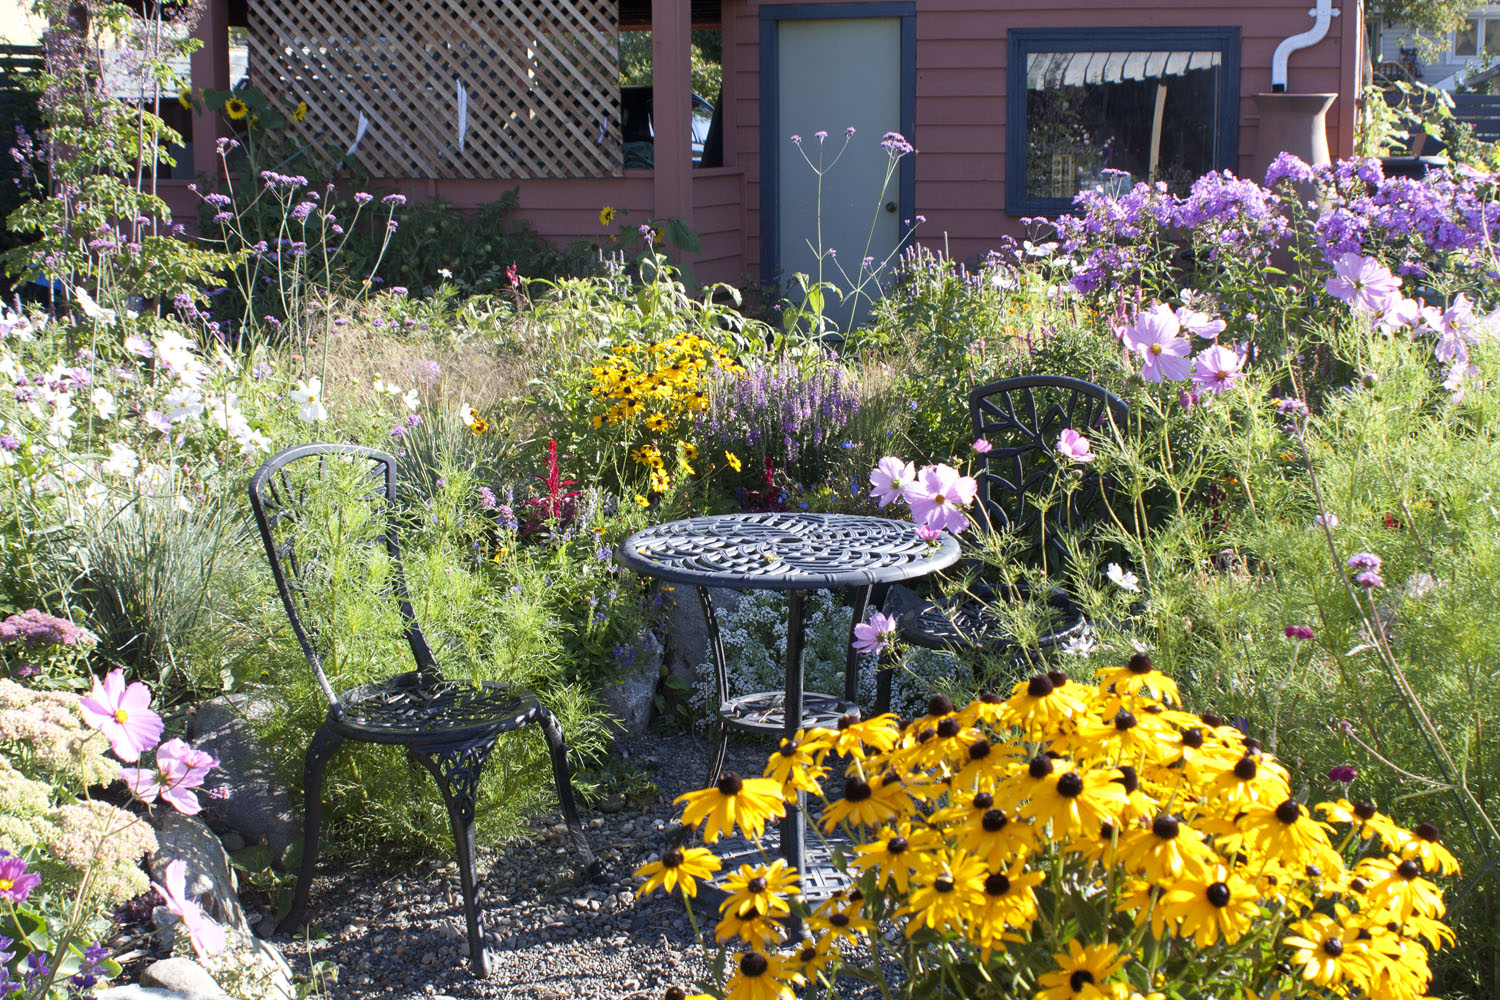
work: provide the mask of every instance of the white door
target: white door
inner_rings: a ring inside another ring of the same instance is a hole
[[[880,144],[885,133],[900,130],[901,66],[901,20],[884,17],[780,20],[777,25],[779,134],[771,139],[780,145],[778,177],[778,249],[783,293],[794,295],[792,275],[801,273],[836,284],[847,293],[859,282],[865,257],[883,262],[897,248],[902,230],[897,170],[883,189],[890,157]],[[868,315],[868,301],[855,308],[851,299],[830,315],[844,329]],[[856,129],[845,148],[846,128]],[[801,136],[800,150],[789,137]],[[865,285],[866,293],[874,291],[873,282]]]

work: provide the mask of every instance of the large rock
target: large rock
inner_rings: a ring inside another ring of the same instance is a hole
[[[158,849],[151,857],[149,865],[153,879],[164,884],[167,866],[174,860],[184,860],[187,869],[186,890],[189,897],[196,897],[207,913],[228,928],[249,936],[253,931],[237,895],[237,883],[227,855],[220,841],[205,824],[195,817],[188,817],[171,810],[158,810],[157,833]]]
[[[280,781],[262,745],[257,741],[249,721],[275,711],[274,705],[247,692],[212,699],[199,707],[189,726],[189,740],[221,761],[219,768],[210,774],[208,785],[222,784],[230,794],[225,798],[204,797],[204,817],[213,827],[235,831],[250,843],[263,843],[278,863],[287,847],[301,838],[302,830],[289,791]]]
[[[149,987],[136,984],[125,984],[97,991],[92,995],[98,1000],[199,1000],[196,996],[158,987]]]
[[[662,595],[668,608],[665,661],[669,674],[690,687],[698,681],[700,667],[710,661],[709,639],[696,589],[688,586],[677,586],[671,590],[662,589]],[[740,592],[722,588],[710,588],[710,596],[721,625],[724,614],[737,608],[740,602]]]
[[[651,719],[654,708],[654,697],[661,674],[662,650],[655,637],[650,631],[643,631],[628,648],[623,666],[625,674],[618,682],[601,684],[599,693],[601,700],[623,730],[633,735],[644,733]]]
[[[215,980],[202,966],[188,958],[175,957],[153,962],[142,973],[140,983],[143,987],[164,989],[190,996],[197,1000],[228,997]]]

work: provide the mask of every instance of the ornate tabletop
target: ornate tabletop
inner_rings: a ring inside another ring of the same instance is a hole
[[[643,529],[626,538],[619,547],[619,562],[640,573],[679,584],[707,587],[789,590],[838,589],[904,581],[944,569],[958,560],[961,548],[952,536],[945,534],[933,543],[919,538],[912,523],[861,515],[766,512],[706,516],[671,522]]]

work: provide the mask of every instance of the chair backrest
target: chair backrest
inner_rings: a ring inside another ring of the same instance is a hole
[[[366,504],[377,531],[373,544],[383,544],[390,561],[390,587],[401,614],[405,634],[420,673],[437,677],[437,665],[415,617],[402,572],[398,535],[396,459],[388,454],[352,445],[317,443],[291,447],[269,458],[252,477],[249,487],[250,500],[280,597],[298,641],[332,710],[341,712],[341,705],[324,669],[323,656],[327,648],[309,588],[319,545],[327,541],[328,524],[311,517],[321,503],[328,503],[334,472],[346,467],[359,488],[336,499],[340,511],[353,504]]]
[[[1089,464],[1073,464],[1055,454],[1062,431],[1072,429],[1093,441],[1123,433],[1130,409],[1124,401],[1096,384],[1066,376],[1034,375],[1002,380],[976,388],[968,398],[973,431],[992,445],[979,478],[979,500],[992,528],[1011,531],[1035,545],[1043,534],[1053,549],[1062,554],[1057,532],[1082,526],[1099,513],[1100,504],[1108,501],[1106,480]],[[1046,524],[1037,501],[1057,492],[1057,474],[1065,464],[1082,476],[1068,486],[1046,511]]]

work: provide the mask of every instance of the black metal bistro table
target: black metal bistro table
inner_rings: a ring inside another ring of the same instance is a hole
[[[917,537],[914,524],[884,518],[852,515],[768,512],[704,516],[652,526],[632,534],[619,545],[619,562],[642,574],[697,588],[717,675],[719,736],[706,785],[717,782],[727,747],[725,727],[791,738],[798,729],[815,726],[834,728],[840,717],[857,709],[857,653],[852,649],[853,625],[862,622],[873,595],[891,584],[920,577],[952,565],[960,557],[960,545],[947,533],[934,543]],[[710,588],[785,590],[789,592],[785,692],[755,692],[730,698],[724,649],[710,592]],[[803,691],[804,599],[807,592],[819,589],[854,590],[844,697]],[[803,876],[805,892],[811,873],[805,863],[805,819],[800,806],[789,806],[781,824],[781,853]]]

